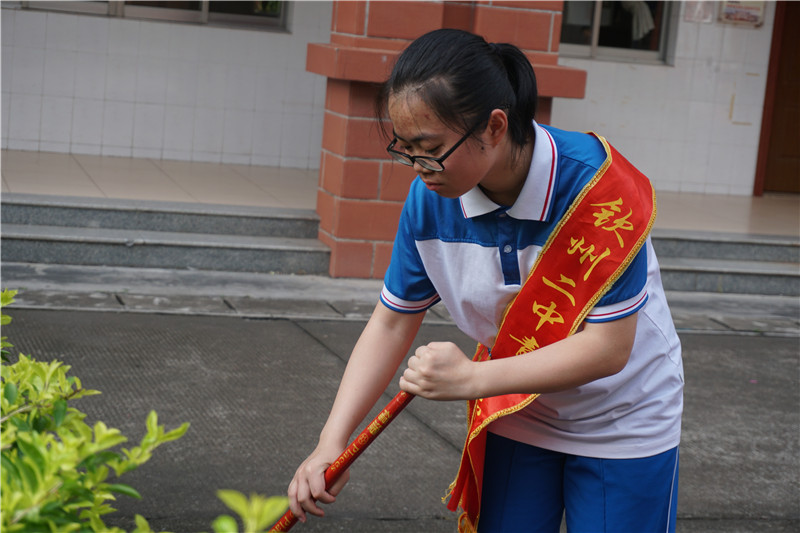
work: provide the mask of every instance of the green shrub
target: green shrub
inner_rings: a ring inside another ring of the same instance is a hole
[[[156,411],[151,411],[146,420],[147,431],[137,447],[116,449],[128,440],[118,429],[110,428],[100,420],[90,427],[85,421],[86,415],[67,403],[100,392],[84,388],[77,377],[67,375],[70,367],[58,361],[41,362],[21,353],[11,365],[8,349],[12,347],[5,336],[0,339],[3,363],[0,369],[2,392],[0,399],[0,443],[2,466],[0,477],[0,530],[7,532],[123,532],[118,528],[106,526],[102,517],[114,511],[110,504],[119,494],[140,499],[139,493],[127,484],[108,481],[112,470],[116,479],[146,462],[159,445],[181,438],[189,428],[188,422],[169,432],[159,425]],[[235,491],[225,490],[217,492],[219,498],[239,515],[246,533],[262,532],[281,516],[288,504],[285,497],[265,498],[254,493],[248,498]],[[238,531],[236,519],[223,514],[212,525],[216,533],[234,533]],[[17,292],[5,290],[0,293],[0,309],[12,303]],[[148,533],[152,531],[144,518],[137,515],[135,533]],[[5,326],[12,322],[10,317],[0,312],[0,325]]]

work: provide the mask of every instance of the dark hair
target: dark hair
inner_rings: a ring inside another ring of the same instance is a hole
[[[514,45],[489,43],[481,37],[465,31],[453,29],[439,29],[428,33],[413,41],[400,55],[389,78],[382,86],[376,102],[376,110],[379,117],[383,115],[390,95],[412,90],[434,111],[442,122],[457,131],[464,132],[481,121],[487,123],[492,109],[503,109],[508,114],[510,138],[520,148],[532,138],[534,117],[537,103],[537,89],[534,71],[527,57]]]

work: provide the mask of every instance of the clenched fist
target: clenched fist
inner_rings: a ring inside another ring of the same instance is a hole
[[[434,342],[418,347],[408,363],[408,367],[400,378],[400,388],[406,392],[432,400],[466,400],[475,398],[475,370],[476,364],[469,358],[453,342]]]

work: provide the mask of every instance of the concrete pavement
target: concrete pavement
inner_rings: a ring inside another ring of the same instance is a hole
[[[21,289],[17,304],[8,310],[15,321],[3,331],[20,351],[42,360],[61,359],[86,386],[103,391],[102,395],[81,400],[74,406],[130,436],[132,445],[143,433],[146,413],[154,408],[168,429],[188,420],[193,425],[185,437],[158,450],[150,462],[122,479],[143,493],[143,501],[119,499],[117,525],[133,530],[132,514],[146,515],[154,528],[180,532],[209,531],[213,518],[228,511],[213,493],[223,488],[266,494],[282,494],[297,465],[313,447],[332,401],[349,352],[374,304],[381,282],[307,277],[3,264],[3,287]],[[800,530],[800,316],[797,299],[725,296],[676,293],[668,295],[683,344],[687,384],[682,447],[678,530],[685,532],[784,532]],[[464,403],[439,403],[416,399],[354,466],[351,482],[325,519],[297,525],[293,531],[412,532],[455,531],[455,517],[439,501],[455,473],[464,436]],[[433,340],[453,340],[469,352],[474,343],[457,330],[443,309],[436,309],[426,320],[415,345]],[[395,380],[383,398],[387,402],[397,389]]]

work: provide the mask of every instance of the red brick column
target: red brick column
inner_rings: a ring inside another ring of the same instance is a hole
[[[387,142],[380,133],[373,107],[378,84],[387,78],[398,54],[410,41],[428,31],[445,27],[462,29],[483,35],[489,42],[510,42],[522,48],[535,67],[540,95],[538,122],[549,123],[552,97],[583,98],[586,78],[585,72],[557,66],[563,2],[516,1],[459,2],[334,1],[331,43],[308,45],[307,70],[328,77],[317,208],[320,219],[319,239],[332,249],[330,272],[332,277],[381,278],[389,263],[394,235],[408,187],[415,176],[413,169],[393,162],[384,151]]]

